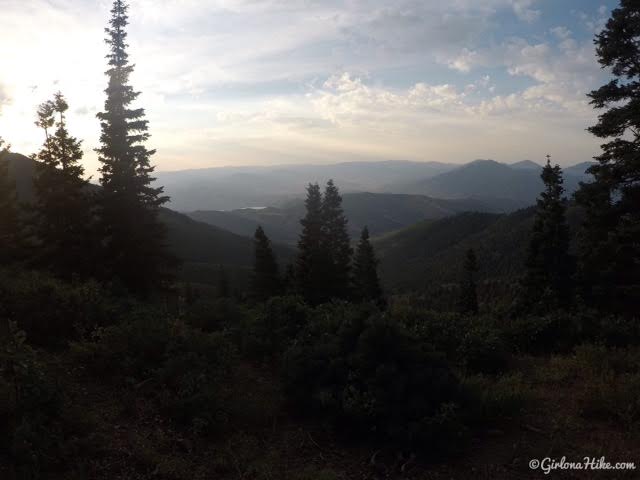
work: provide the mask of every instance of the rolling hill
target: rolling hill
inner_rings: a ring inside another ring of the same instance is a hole
[[[380,266],[380,273],[386,288],[396,291],[420,289],[436,280],[441,283],[458,282],[465,251],[473,247],[477,254],[481,278],[507,275],[521,270],[521,258],[526,247],[529,229],[533,216],[533,208],[507,215],[480,213],[466,213],[435,221],[422,222],[401,231],[376,239],[375,246],[381,261]]]
[[[478,260],[478,280],[515,280],[523,271],[525,257],[535,213],[535,206],[508,214],[466,213],[438,220],[421,222],[410,227],[375,239],[374,245],[380,258],[380,273],[386,288],[392,291],[402,291],[419,290],[428,285],[454,283],[460,280],[464,255],[468,249],[473,248]],[[572,234],[572,248],[575,248],[576,234],[583,215],[580,209],[571,204],[566,215]]]
[[[465,211],[495,211],[492,205],[487,205],[481,202],[472,200],[442,200],[419,195],[371,193],[348,193],[343,195],[343,205],[348,221],[349,233],[353,239],[358,238],[363,227],[367,226],[373,236],[397,230],[426,219],[439,219]],[[277,243],[296,244],[300,231],[300,219],[305,215],[305,207],[301,198],[287,202],[279,208],[271,207],[260,209],[241,209],[230,211],[197,211],[187,214],[193,219],[217,226],[241,235],[252,235],[258,225],[262,226],[269,237]]]

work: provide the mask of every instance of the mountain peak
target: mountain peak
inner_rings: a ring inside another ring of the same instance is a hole
[[[524,160],[508,165],[512,168],[521,169],[539,169],[543,167],[539,164],[530,160]]]

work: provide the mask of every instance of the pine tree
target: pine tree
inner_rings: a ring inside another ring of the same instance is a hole
[[[640,126],[638,114],[640,98],[640,6],[636,0],[621,0],[602,32],[596,36],[595,43],[599,62],[603,68],[610,68],[615,79],[588,94],[595,109],[605,110],[589,131],[599,138],[608,139],[602,146],[602,153],[589,171],[594,177],[593,183],[583,184],[575,199],[586,209],[586,220],[580,236],[580,278],[586,302],[607,310],[636,313],[640,296],[640,192]]]
[[[353,270],[354,298],[359,301],[373,301],[381,304],[383,299],[383,295],[377,271],[378,262],[372,245],[369,240],[369,232],[366,226],[362,231],[360,240],[357,246],[354,261]]]
[[[144,144],[150,137],[144,109],[130,107],[139,95],[128,83],[134,67],[129,64],[125,29],[128,24],[128,6],[124,0],[114,0],[106,42],[110,48],[108,59],[109,68],[106,73],[109,79],[106,95],[105,111],[98,114],[102,130],[100,139],[102,146],[97,150],[102,166],[100,213],[106,242],[104,261],[109,270],[108,274],[120,280],[132,291],[145,294],[162,284],[172,261],[164,245],[165,229],[158,219],[159,207],[168,201],[168,197],[162,195],[164,189],[151,187],[153,167],[149,159],[156,151],[145,148]]]
[[[460,302],[460,307],[463,313],[473,314],[473,315],[477,314],[479,309],[478,304],[477,292],[475,280],[475,275],[478,269],[476,256],[473,249],[469,249],[466,253],[463,266],[464,272],[464,276],[462,284]]]
[[[279,273],[278,265],[273,252],[270,241],[260,225],[255,231],[254,242],[254,265],[251,280],[251,295],[255,300],[263,301],[280,294],[282,290],[282,285]]]
[[[33,225],[33,233],[35,237],[38,264],[51,270],[64,278],[70,278],[75,275],[88,276],[95,272],[94,239],[92,235],[93,213],[90,193],[88,189],[88,180],[83,179],[84,169],[80,163],[83,156],[81,142],[69,134],[65,115],[69,107],[62,93],[57,93],[52,101],[46,102],[39,107],[37,125],[44,129],[45,141],[42,149],[35,157],[38,162],[34,179],[35,200],[32,210],[34,214]],[[50,129],[55,126],[55,131],[51,134]]]
[[[296,290],[311,304],[317,304],[327,301],[330,297],[327,293],[326,276],[328,260],[324,243],[322,196],[318,184],[309,184],[307,188],[307,197],[305,202],[306,210],[306,216],[300,221],[303,227],[298,244],[298,256],[296,260]]]
[[[3,139],[0,137],[0,265],[5,265],[11,263],[17,259],[21,244],[22,236],[15,186],[15,182],[10,178],[9,171],[9,163],[8,158],[9,146],[5,144]]]
[[[545,188],[537,201],[535,218],[526,260],[526,272],[522,284],[519,302],[524,308],[538,304],[538,308],[549,309],[566,306],[570,300],[572,292],[573,260],[569,253],[569,230],[566,220],[566,200],[564,193],[562,171],[558,165],[552,166],[548,155],[547,162],[541,173]]]
[[[325,286],[329,298],[345,299],[349,297],[349,290],[352,249],[350,243],[350,239],[347,229],[347,221],[342,208],[342,199],[337,188],[332,180],[329,180],[326,186],[322,206],[322,229],[323,245],[328,259]]]

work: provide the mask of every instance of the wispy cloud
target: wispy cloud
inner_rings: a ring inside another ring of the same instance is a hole
[[[594,119],[584,95],[603,78],[593,54],[592,34],[603,25],[613,2],[574,1],[562,16],[546,3],[534,0],[453,0],[449,2],[359,0],[132,0],[129,43],[136,68],[132,81],[149,116],[159,168],[170,169],[231,163],[263,163],[289,161],[338,161],[344,158],[408,158],[462,161],[481,156],[508,160],[535,157],[544,142],[558,145],[556,157],[569,163],[595,155],[597,145],[583,130]],[[58,89],[63,90],[72,104],[71,129],[85,140],[89,172],[98,167],[92,149],[97,145],[99,130],[94,114],[102,108],[105,79],[103,32],[111,2],[107,0],[4,0],[0,26],[4,40],[0,45],[3,67],[0,77],[0,133],[26,154],[36,149],[42,138],[33,125],[34,108]],[[555,141],[561,131],[571,141]]]

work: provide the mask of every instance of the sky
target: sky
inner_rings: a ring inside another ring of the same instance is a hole
[[[563,166],[589,160],[598,153],[600,142],[584,130],[598,118],[585,94],[608,80],[610,74],[597,63],[592,40],[618,2],[605,0],[130,0],[129,55],[136,68],[130,82],[142,93],[136,104],[146,110],[152,136],[147,146],[158,149],[153,161],[161,171],[230,165],[258,165],[394,159],[462,163],[483,157],[509,163],[526,159],[543,162],[546,153]],[[86,170],[93,174],[99,165],[94,149],[99,145],[99,125],[95,114],[103,109],[107,47],[103,40],[111,2],[107,0],[0,0],[0,135],[22,154],[36,153],[44,138],[34,124],[36,107],[60,89],[70,103],[69,130],[83,141]]]

